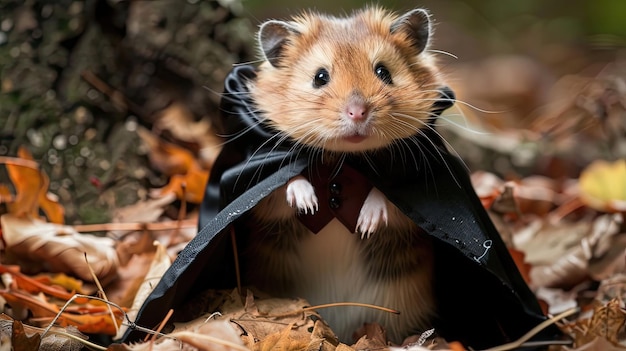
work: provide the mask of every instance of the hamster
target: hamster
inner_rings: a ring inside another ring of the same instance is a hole
[[[399,344],[406,337],[431,328],[431,320],[436,316],[435,297],[432,290],[433,268],[432,243],[428,237],[375,187],[365,187],[360,200],[350,204],[354,220],[342,221],[334,217],[314,231],[302,218],[314,218],[327,204],[327,190],[311,179],[316,178],[330,187],[330,194],[359,182],[354,170],[341,168],[341,158],[346,154],[367,157],[370,152],[391,147],[402,139],[417,135],[427,128],[433,104],[439,96],[439,88],[444,85],[433,58],[427,50],[431,40],[432,25],[428,11],[417,9],[398,15],[376,7],[370,7],[355,12],[347,17],[335,17],[309,12],[287,21],[270,20],[261,25],[258,38],[262,59],[256,79],[249,83],[250,93],[265,122],[279,132],[280,138],[291,138],[298,147],[314,150],[321,161],[312,161],[308,173],[299,175],[261,201],[253,210],[250,222],[251,242],[244,258],[247,272],[246,281],[275,296],[304,297],[313,305],[340,302],[366,303],[398,310],[400,315],[362,307],[336,307],[318,311],[342,341],[350,343],[355,332],[365,323],[379,323],[384,327],[390,340]]]

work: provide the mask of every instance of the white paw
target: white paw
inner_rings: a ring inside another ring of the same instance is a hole
[[[315,194],[314,188],[308,180],[302,176],[296,176],[288,182],[286,193],[286,199],[289,206],[297,208],[300,212],[304,212],[306,214],[314,214],[318,209],[318,200]]]
[[[361,234],[361,238],[369,238],[379,227],[383,222],[386,226],[388,222],[388,216],[386,198],[378,189],[372,188],[367,197],[360,211],[359,218],[358,218],[356,231]]]

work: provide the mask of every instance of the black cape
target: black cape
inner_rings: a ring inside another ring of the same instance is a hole
[[[414,141],[399,144],[407,150],[393,150],[408,157],[403,165],[385,150],[371,155],[376,164],[364,163],[357,157],[346,157],[345,162],[361,172],[399,208],[428,234],[435,238],[435,290],[438,318],[433,325],[438,333],[448,340],[458,340],[475,348],[482,348],[501,344],[518,338],[545,319],[535,297],[523,280],[499,235],[474,191],[464,164],[447,150],[441,137],[432,129]],[[197,294],[207,289],[236,288],[234,257],[228,228],[233,225],[263,198],[305,169],[310,162],[311,154],[287,141],[277,145],[276,132],[260,121],[247,90],[246,81],[256,77],[255,68],[245,65],[235,68],[225,79],[225,94],[222,100],[222,128],[228,140],[213,167],[202,206],[198,234],[181,252],[140,309],[136,321],[139,326],[153,328],[162,320],[170,308],[177,309]],[[432,105],[435,117],[454,103],[454,94],[448,89],[442,89],[441,100]],[[135,341],[144,334],[130,328],[121,341]],[[549,337],[559,333],[555,328],[549,328],[542,334]],[[236,236],[247,235],[239,229]]]

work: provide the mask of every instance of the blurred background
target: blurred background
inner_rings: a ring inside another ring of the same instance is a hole
[[[165,185],[169,176],[150,163],[147,149],[136,133],[142,127],[168,141],[185,147],[207,166],[212,161],[210,120],[219,113],[218,103],[223,80],[233,63],[255,60],[254,32],[260,23],[269,18],[285,19],[307,8],[342,16],[371,2],[356,1],[200,0],[0,0],[0,156],[15,156],[19,146],[26,146],[50,177],[50,191],[57,194],[66,207],[68,220],[79,222],[106,222],[109,209],[149,196],[148,189]],[[573,1],[511,0],[428,0],[419,2],[379,1],[380,5],[399,12],[420,6],[430,10],[436,23],[433,49],[449,84],[456,91],[459,102],[440,119],[440,129],[455,150],[464,158],[471,171],[488,170],[510,180],[538,173],[558,180],[577,176],[581,169],[596,159],[615,160],[626,156],[626,0]],[[0,184],[6,181],[6,172],[0,169]]]

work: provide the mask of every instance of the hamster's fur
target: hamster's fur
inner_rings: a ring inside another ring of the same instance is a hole
[[[416,9],[399,16],[377,7],[370,7],[341,18],[309,12],[287,21],[269,20],[260,27],[259,40],[263,61],[249,88],[256,106],[266,122],[279,132],[279,137],[296,141],[296,146],[314,150],[330,163],[345,154],[368,156],[369,152],[381,148],[393,148],[394,144],[425,131],[435,100],[443,83],[428,49],[432,32],[430,17],[426,10]],[[299,214],[315,212],[320,205],[317,198],[318,191],[305,176],[300,175],[267,197],[255,208],[249,225],[252,231],[250,247],[244,255],[248,282],[276,296],[298,296],[306,298],[312,305],[336,302],[357,302],[387,307],[400,311],[399,315],[361,307],[337,307],[318,311],[342,340],[349,342],[353,334],[363,323],[376,322],[385,328],[390,339],[399,344],[405,337],[429,328],[435,313],[435,298],[432,291],[432,244],[419,228],[375,188],[371,189],[360,210],[357,228],[348,228],[335,218],[315,235],[298,218]]]

